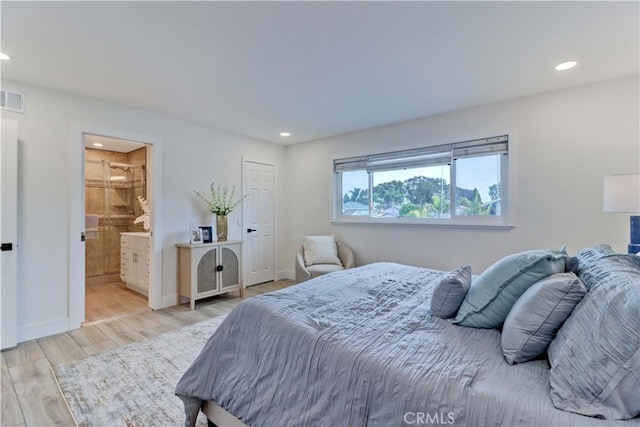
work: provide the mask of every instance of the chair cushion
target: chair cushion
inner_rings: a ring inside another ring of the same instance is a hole
[[[325,236],[306,236],[302,236],[303,255],[305,266],[309,266],[319,264],[334,264],[342,268],[342,264],[338,256],[336,243],[333,235]]]
[[[345,269],[343,267],[333,264],[315,264],[308,267],[307,268],[312,277],[316,277],[325,274]]]
[[[574,273],[560,273],[548,277],[539,281],[529,288],[514,304],[504,323],[501,337],[503,353],[507,362],[511,364],[529,361],[544,353],[560,328],[575,307],[587,292],[586,287]]]
[[[498,261],[491,266],[474,281],[461,306],[453,323],[468,327],[485,328],[494,328],[501,327],[516,300],[531,286],[538,281],[552,274],[564,272],[566,251],[563,247],[561,250],[535,250],[518,253],[507,256]]]
[[[431,300],[431,314],[441,318],[450,318],[455,316],[471,285],[472,278],[470,266],[461,266],[445,275],[441,281],[436,286],[433,292]]]

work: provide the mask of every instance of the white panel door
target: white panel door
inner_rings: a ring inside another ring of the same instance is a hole
[[[17,126],[15,121],[2,119],[0,145],[0,239],[2,246],[0,268],[1,291],[0,296],[1,324],[0,337],[2,349],[14,347],[17,343]]]
[[[249,161],[245,161],[243,167],[243,194],[250,194],[243,203],[244,265],[244,285],[248,286],[274,280],[275,276],[275,243],[274,238],[275,196],[274,192],[275,184],[275,165]]]

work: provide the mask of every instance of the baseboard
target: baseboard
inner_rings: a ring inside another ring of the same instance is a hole
[[[281,280],[286,279],[291,280],[295,280],[295,272],[291,270],[281,270],[276,273],[276,280]]]
[[[160,308],[164,308],[173,306],[177,305],[178,301],[178,295],[176,294],[171,294],[169,295],[164,295],[162,298],[162,307]]]
[[[18,342],[22,342],[69,331],[69,326],[70,322],[68,317],[65,317],[49,321],[25,325],[18,327],[17,340]]]
[[[130,283],[127,283],[125,284],[126,288],[127,288],[148,298],[148,289],[143,288]]]
[[[87,286],[104,284],[118,282],[120,281],[120,273],[109,273],[111,274],[106,274],[98,276],[86,277],[85,280],[85,285]]]

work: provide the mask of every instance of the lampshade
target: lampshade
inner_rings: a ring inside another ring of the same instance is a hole
[[[640,213],[640,173],[628,174],[608,176],[604,176],[603,205],[603,211],[608,212],[617,212]]]

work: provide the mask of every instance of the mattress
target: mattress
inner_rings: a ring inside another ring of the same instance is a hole
[[[640,420],[610,421],[582,416],[554,408],[549,396],[549,365],[545,359],[510,366],[503,359],[499,330],[460,327],[430,314],[430,300],[433,289],[444,272],[390,263],[377,263],[328,274],[289,288],[245,300],[229,314],[176,386],[176,394],[184,401],[188,425],[193,425],[202,401],[214,401],[245,424],[256,426],[392,426],[438,424],[462,426],[498,425],[509,426],[569,426],[640,425]]]

